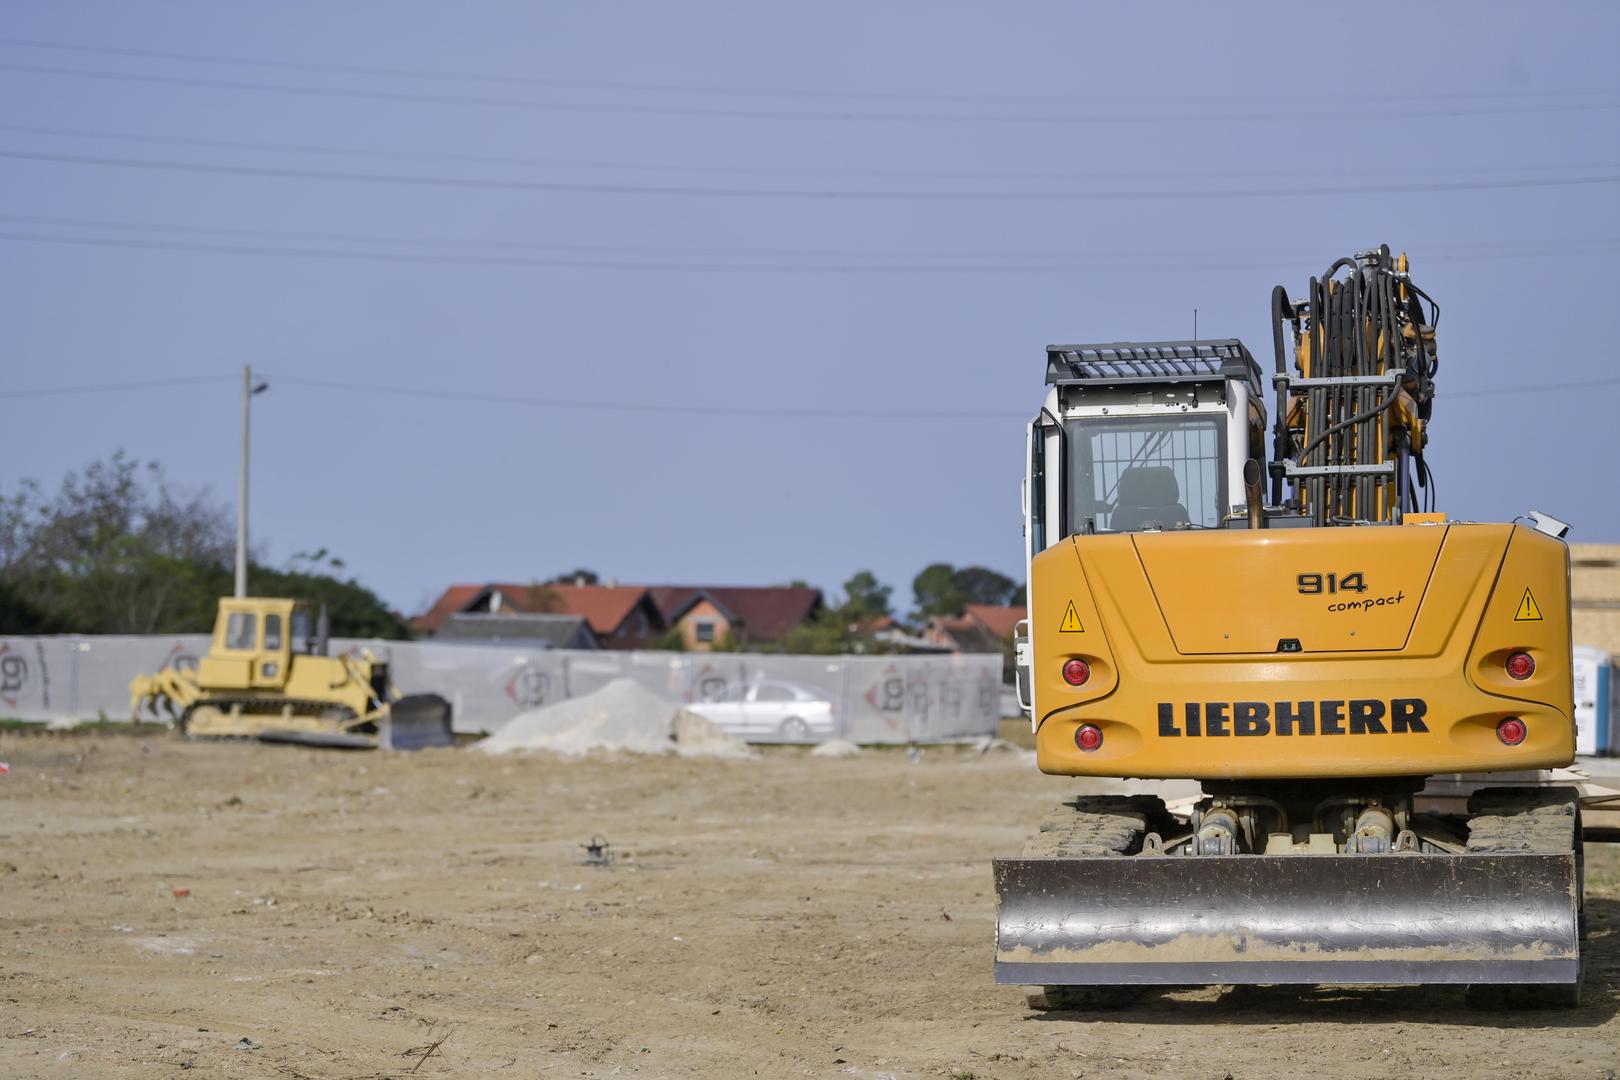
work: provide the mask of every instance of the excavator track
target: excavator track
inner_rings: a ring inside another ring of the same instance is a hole
[[[1569,787],[1541,787],[1537,788],[1488,788],[1477,791],[1469,798],[1467,851],[1471,854],[1494,854],[1515,852],[1556,855],[1579,850],[1576,841],[1579,834],[1579,791]]]
[[[1138,853],[1149,830],[1173,822],[1162,800],[1154,796],[1081,796],[1059,804],[1044,817],[1035,836],[1027,842],[1022,852],[1025,858],[1123,857]],[[1050,985],[1031,990],[1025,997],[1029,1008],[1040,1011],[1097,1011],[1124,1008],[1143,997],[1148,988],[1137,986],[1102,986]]]
[[[1152,796],[1132,795],[1128,796],[1082,796],[1060,803],[1042,820],[1037,833],[1025,846],[1023,854],[1026,858],[1133,855],[1140,851],[1146,832],[1167,829],[1173,822],[1162,800]]]
[[[1580,792],[1572,787],[1537,787],[1529,788],[1489,788],[1477,790],[1469,797],[1467,850],[1471,855],[1516,854],[1573,856],[1575,866],[1574,883],[1578,940],[1586,940],[1587,928],[1584,907],[1584,851],[1581,841]],[[1527,986],[1483,986],[1471,988],[1470,1000],[1486,1007],[1537,1005],[1571,1008],[1579,1003],[1585,957],[1581,959],[1580,974],[1573,983]]]

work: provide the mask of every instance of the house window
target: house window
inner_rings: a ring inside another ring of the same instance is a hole
[[[704,643],[712,643],[715,639],[716,625],[715,620],[694,620],[694,637],[697,642]]]

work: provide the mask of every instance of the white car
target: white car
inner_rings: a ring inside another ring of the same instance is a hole
[[[778,742],[799,743],[824,740],[838,735],[833,705],[817,692],[789,683],[773,681],[761,681],[728,688],[712,701],[695,703],[687,707],[690,711],[707,719],[725,731],[751,742]]]

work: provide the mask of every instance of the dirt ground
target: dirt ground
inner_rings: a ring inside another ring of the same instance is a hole
[[[993,985],[991,855],[1015,854],[1043,811],[1076,784],[1038,775],[1021,754],[930,749],[914,764],[900,751],[824,760],[788,750],[757,761],[497,759],[448,749],[398,756],[106,735],[0,735],[0,898],[0,1076],[255,1077],[607,1076],[1286,1077],[1392,1076],[1615,1077],[1620,1065],[1620,851],[1589,847],[1590,958],[1586,1004],[1576,1011],[1475,1012],[1452,990],[1179,992],[1100,1017],[1029,1012],[1020,989]],[[611,841],[621,860],[609,870],[581,865],[581,845],[596,833]]]

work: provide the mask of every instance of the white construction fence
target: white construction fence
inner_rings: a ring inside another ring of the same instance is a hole
[[[494,732],[520,712],[593,691],[616,678],[627,677],[672,701],[684,703],[716,701],[737,688],[765,682],[787,683],[833,704],[839,737],[862,743],[942,742],[996,734],[1001,712],[1002,659],[999,655],[835,656],[549,650],[506,646],[334,639],[332,652],[367,650],[390,663],[390,676],[401,693],[432,692],[451,700],[457,732]],[[59,722],[128,718],[128,685],[133,677],[168,667],[194,666],[210,645],[208,635],[150,636],[57,636],[0,638],[0,716]]]

